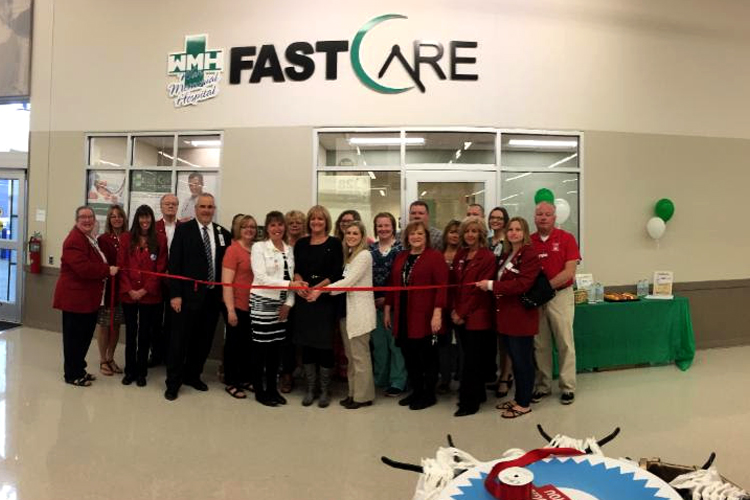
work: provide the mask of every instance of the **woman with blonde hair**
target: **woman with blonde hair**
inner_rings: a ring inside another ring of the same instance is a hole
[[[310,406],[315,398],[318,367],[320,375],[320,398],[317,406],[324,408],[330,405],[330,384],[334,363],[333,337],[336,325],[336,301],[327,294],[321,296],[322,288],[339,279],[343,268],[343,254],[340,240],[329,235],[332,228],[331,216],[327,209],[319,204],[309,210],[307,216],[307,227],[309,235],[298,240],[294,248],[295,272],[294,276],[296,281],[304,282],[315,289],[297,291],[298,299],[293,310],[295,342],[302,347],[302,358],[307,386],[307,391],[302,402],[303,406]]]
[[[97,334],[97,340],[100,356],[100,372],[106,376],[123,373],[123,371],[113,358],[119,340],[121,323],[124,323],[124,316],[119,293],[115,293],[113,307],[111,293],[112,287],[111,280],[115,280],[115,290],[119,290],[120,284],[120,276],[111,276],[106,284],[104,303],[99,309],[97,321],[99,328]],[[97,237],[99,247],[106,257],[110,266],[116,266],[122,235],[127,232],[127,225],[128,217],[121,205],[111,205],[108,210],[106,217],[105,232]],[[111,318],[113,322],[110,330],[110,323]]]
[[[287,228],[287,244],[292,248],[298,240],[306,235],[306,216],[302,211],[296,210],[290,210],[285,215],[285,220]]]
[[[370,348],[370,335],[376,326],[376,315],[373,291],[347,291],[346,296],[346,315],[340,322],[341,335],[347,359],[348,396],[339,402],[347,409],[356,409],[373,404],[375,393]],[[349,224],[344,233],[343,251],[345,256],[343,278],[325,288],[340,287],[372,287],[372,257],[368,249],[365,225],[355,220]],[[343,293],[339,290],[330,290],[332,295]]]

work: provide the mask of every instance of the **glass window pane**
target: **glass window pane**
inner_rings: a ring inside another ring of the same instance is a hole
[[[0,105],[0,152],[28,152],[30,109],[29,103],[17,103],[15,104]]]
[[[89,166],[105,166],[119,167],[125,165],[127,153],[127,137],[122,136],[118,137],[90,137],[89,142]]]
[[[177,178],[177,195],[179,202],[177,216],[180,221],[185,222],[195,218],[195,206],[198,196],[203,193],[208,193],[213,194],[217,193],[218,174],[210,172],[195,172],[179,172]]]
[[[116,204],[124,205],[126,198],[126,174],[124,170],[89,170],[87,181],[87,204],[92,207],[96,215],[97,223],[93,234],[98,235],[104,232],[107,212],[110,206]]]
[[[354,132],[350,133],[319,133],[318,166],[360,167],[375,166],[400,166],[400,150],[401,140],[399,132],[363,133]]]
[[[356,209],[360,214],[367,230],[368,236],[374,237],[373,233],[372,222],[375,215],[380,212],[390,212],[398,221],[400,216],[400,195],[401,177],[400,172],[393,172],[379,171],[375,172],[357,171],[345,172],[318,172],[317,203],[327,207],[334,221],[346,209]]]
[[[7,240],[16,240],[20,231],[18,211],[18,198],[20,185],[18,179],[4,179],[0,178],[0,239]]]
[[[443,230],[451,220],[462,220],[465,216],[468,205],[476,203],[485,206],[485,182],[427,182],[419,181],[417,185],[418,199],[426,202],[429,208],[430,216],[430,224],[438,229]]]
[[[535,194],[539,189],[546,188],[553,192],[557,204],[567,202],[570,208],[570,214],[566,222],[561,223],[561,218],[558,214],[557,226],[573,234],[580,243],[579,224],[579,173],[517,172],[501,172],[501,196],[500,205],[505,207],[508,211],[510,216],[520,216],[526,219],[530,226],[530,231],[535,232],[534,219],[535,204],[534,199]]]
[[[501,162],[503,167],[540,168],[552,169],[557,168],[579,168],[579,136],[560,136],[517,134],[503,134],[501,138],[502,149]]]
[[[9,249],[0,249],[0,302],[15,303],[16,299],[17,259],[17,251]]]
[[[160,202],[161,198],[164,194],[173,192],[172,183],[172,172],[161,170],[135,170],[130,172],[130,193],[129,214],[133,215],[138,207],[145,204],[151,207],[154,212],[156,220],[161,218]]]
[[[495,146],[496,134],[492,133],[433,132],[408,132],[406,136],[406,164],[413,164],[437,163],[442,164],[496,164]]]
[[[178,137],[176,166],[184,168],[219,168],[222,143],[219,135],[186,135]]]
[[[174,157],[174,135],[167,136],[137,136],[133,138],[133,165],[138,167],[149,166],[172,166]]]

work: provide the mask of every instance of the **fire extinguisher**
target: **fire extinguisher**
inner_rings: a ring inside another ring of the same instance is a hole
[[[28,243],[29,261],[30,261],[29,272],[33,274],[37,274],[41,273],[42,245],[41,233],[36,232],[30,239]]]

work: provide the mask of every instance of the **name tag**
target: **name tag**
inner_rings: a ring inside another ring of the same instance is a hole
[[[224,245],[225,247],[225,241],[222,233],[219,233],[218,235],[219,245],[223,247]]]
[[[538,254],[538,256],[540,259],[548,258],[546,257],[550,256],[546,253],[542,253]]]

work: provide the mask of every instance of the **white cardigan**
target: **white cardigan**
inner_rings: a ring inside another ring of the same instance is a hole
[[[290,285],[290,280],[284,280],[284,261],[282,252],[278,250],[270,240],[253,243],[251,251],[251,265],[254,277],[253,285],[263,285],[286,286]],[[250,293],[263,297],[279,300],[282,290],[257,289],[253,288]],[[287,261],[289,276],[294,276],[294,256],[291,248],[285,242],[283,246]],[[293,306],[295,295],[294,291],[288,291],[285,305]]]
[[[373,291],[346,292],[346,330],[350,339],[373,331],[376,327],[376,312]],[[330,287],[373,287],[372,270],[372,256],[368,250],[364,249],[358,253],[352,261],[345,265],[342,279],[327,286]],[[343,292],[331,290],[332,296]]]

